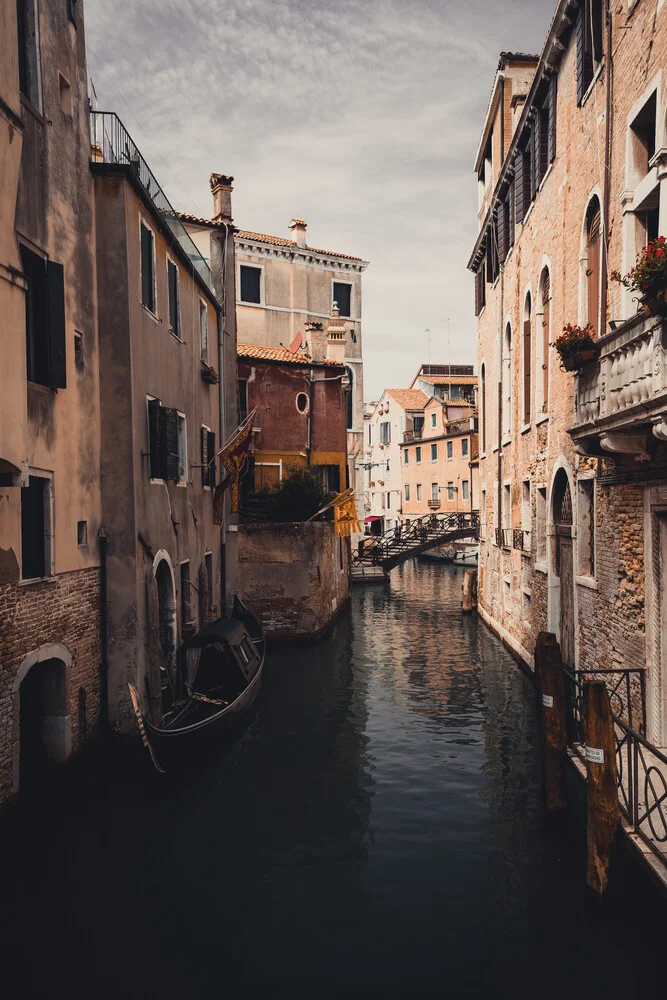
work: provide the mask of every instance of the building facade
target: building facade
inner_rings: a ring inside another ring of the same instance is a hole
[[[218,451],[223,430],[220,407],[227,387],[236,399],[236,366],[226,371],[218,353],[222,313],[209,268],[176,218],[150,169],[116,115],[92,112],[92,169],[94,180],[100,346],[100,378],[102,446],[102,492],[105,535],[105,566],[109,613],[109,695],[112,726],[122,732],[135,726],[126,684],[132,681],[150,706],[153,719],[161,716],[162,700],[176,674],[177,650],[186,635],[207,621],[224,614],[228,586],[224,535],[213,520]]]
[[[63,762],[95,735],[104,713],[104,668],[101,646],[99,531],[101,519],[97,314],[94,256],[93,190],[89,169],[89,140],[83,12],[80,4],[20,0],[2,5],[0,20],[0,339],[3,363],[3,391],[0,398],[0,805],[38,785],[51,764]]]
[[[610,279],[613,271],[627,272],[646,241],[667,230],[666,93],[667,26],[661,6],[646,0],[612,6],[599,0],[560,0],[541,56],[502,54],[475,167],[480,187],[479,234],[472,255],[479,343],[481,532],[479,602],[482,615],[524,661],[531,665],[538,632],[554,631],[570,668],[635,669],[646,670],[649,739],[664,747],[667,736],[667,634],[664,599],[667,561],[667,485],[665,349],[662,318],[640,316],[631,295]],[[599,358],[576,375],[562,370],[552,343],[567,323],[593,326]]]
[[[360,465],[363,475],[364,520],[366,533],[380,535],[396,526],[403,518],[402,448],[406,432],[419,434],[423,430],[424,408],[430,399],[421,389],[386,389],[367,415],[365,421],[365,445],[363,461]]]
[[[474,408],[467,403],[451,404],[443,403],[433,396],[426,404],[423,411],[423,425],[420,431],[408,430],[404,432],[401,454],[401,470],[403,486],[402,512],[405,520],[410,520],[432,513],[469,512],[479,509],[477,424]]]

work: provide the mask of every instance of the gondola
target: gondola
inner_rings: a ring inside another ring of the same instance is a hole
[[[163,771],[189,758],[192,754],[213,744],[249,710],[260,690],[265,658],[265,637],[261,626],[239,599],[235,596],[232,617],[205,624],[197,633],[186,639],[180,651],[181,678],[187,696],[176,701],[163,715],[159,725],[155,725],[141,709],[139,695],[134,685],[128,685],[143,742],[146,746],[157,769]]]

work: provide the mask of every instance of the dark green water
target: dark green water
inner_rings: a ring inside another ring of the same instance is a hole
[[[392,574],[391,586],[355,589],[351,606],[320,645],[274,651],[258,708],[244,733],[189,772],[161,777],[150,770],[140,747],[120,756],[95,758],[62,774],[39,812],[19,811],[3,823],[0,933],[3,980],[11,997],[311,997],[512,996],[516,997],[641,996],[663,982],[660,956],[666,928],[666,903],[622,853],[608,900],[601,906],[584,889],[584,820],[579,801],[559,828],[547,825],[542,814],[538,741],[532,685],[483,624],[460,616],[461,574],[442,565],[410,564]]]

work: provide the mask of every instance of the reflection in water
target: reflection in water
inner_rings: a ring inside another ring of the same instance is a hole
[[[475,619],[460,615],[461,574],[453,568],[413,563],[393,572],[390,586],[356,589],[351,606],[322,643],[274,651],[268,664],[266,685],[249,728],[194,769],[162,778],[150,771],[139,747],[63,772],[40,813],[21,811],[3,824],[0,847],[5,863],[0,919],[5,975],[22,975],[21,996],[198,997],[235,991],[264,996],[478,996],[509,992],[516,996],[561,996],[573,986],[635,994],[634,963],[640,954],[658,954],[664,931],[661,906],[628,862],[621,863],[607,904],[597,907],[584,891],[583,817],[575,809],[570,827],[552,828],[543,822],[533,688],[497,640]],[[644,963],[643,988],[651,988],[652,963]]]

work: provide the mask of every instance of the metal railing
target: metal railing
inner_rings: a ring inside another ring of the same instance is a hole
[[[565,671],[565,677],[568,742],[572,752],[585,761],[585,739],[583,719],[583,680],[587,677],[604,678],[609,694],[615,733],[618,794],[621,811],[634,832],[661,862],[667,866],[667,755],[648,741],[645,734],[646,726],[645,671],[641,669],[617,670]]]
[[[513,529],[513,548],[522,552],[527,553],[531,552],[531,533],[529,530],[517,529]]]
[[[128,166],[132,171],[159,214],[187,256],[192,266],[212,291],[212,281],[210,268],[180,220],[177,214],[142,155],[121,121],[115,113],[90,111],[91,144],[91,159],[93,163],[104,163]]]
[[[415,430],[404,430],[403,441],[405,443],[411,443],[415,441],[421,441],[423,436],[423,430],[419,429]]]
[[[450,536],[451,540],[467,537],[477,538],[479,527],[479,513],[475,511],[469,512],[433,513],[401,523],[378,537],[369,536],[353,557],[353,565],[384,565],[388,568],[427,549],[446,542]]]

